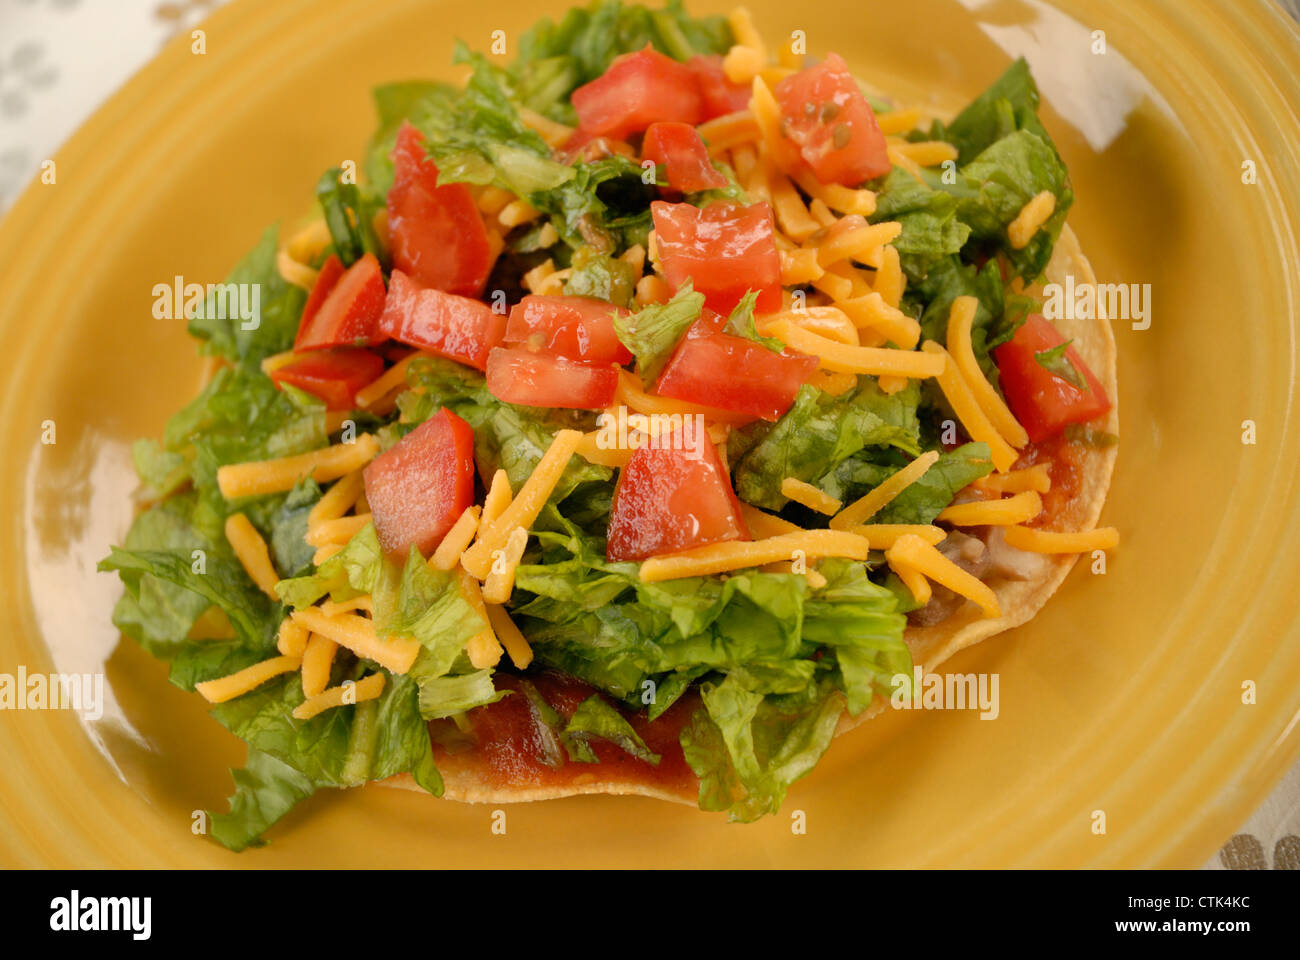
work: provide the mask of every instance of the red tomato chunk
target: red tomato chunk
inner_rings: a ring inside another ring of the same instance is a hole
[[[657,438],[658,448],[642,447],[635,452],[621,471],[615,491],[607,542],[607,559],[614,561],[635,561],[718,542],[751,539],[727,473],[705,431],[688,426]]]
[[[838,54],[830,53],[822,62],[778,82],[773,91],[782,111],[782,130],[798,148],[802,159],[821,182],[856,187],[868,180],[887,174],[891,169],[886,143],[871,108],[844,61]]]
[[[308,299],[294,344],[294,351],[315,350],[329,347],[370,345],[378,340],[377,325],[384,308],[385,290],[381,267],[373,254],[367,253],[344,272],[337,256],[331,256],[324,264]]]
[[[721,332],[721,323],[710,325],[703,319],[696,323],[678,345],[655,386],[654,392],[662,396],[741,413],[772,421],[779,419],[791,406],[801,385],[811,377],[818,367],[818,358],[788,351],[778,354],[753,341]]]
[[[551,296],[529,295],[522,298],[511,310],[505,333],[505,343],[525,345],[535,351],[543,351],[577,361],[594,364],[628,364],[633,356],[618,338],[613,321],[613,314],[627,315],[628,311],[599,299],[579,296]]]
[[[758,291],[757,312],[774,312],[781,307],[780,259],[775,245],[771,210],[766,201],[747,206],[719,201],[701,209],[685,203],[672,204],[657,200],[651,204],[658,253],[666,280],[675,290],[691,279],[695,290],[705,294],[707,307],[727,315],[750,289]]]
[[[703,121],[747,109],[752,95],[751,88],[747,85],[735,83],[727,77],[723,68],[723,56],[716,55],[697,55],[688,60],[686,65],[695,74],[699,87],[704,112]]]
[[[467,185],[460,183],[438,185],[438,169],[423,147],[423,136],[408,123],[402,125],[394,148],[395,180],[387,198],[389,236],[394,266],[426,286],[473,298],[481,295],[494,260],[487,231]]]
[[[444,408],[370,463],[363,473],[366,498],[370,506],[378,539],[385,553],[403,559],[414,544],[427,558],[474,498],[474,438],[472,428],[460,417]]]
[[[432,352],[482,370],[486,368],[488,352],[505,336],[506,316],[496,313],[483,302],[422,286],[398,270],[393,270],[386,301],[378,326],[380,333],[402,343]]]
[[[728,182],[725,176],[712,165],[705,145],[694,127],[688,124],[673,122],[656,122],[647,129],[642,148],[642,157],[664,167],[669,188],[684,194],[726,187]]]
[[[579,119],[579,128],[575,138],[607,137],[621,139],[644,130],[655,121],[678,121],[694,125],[703,120],[703,106],[697,78],[688,67],[656,51],[648,45],[643,50],[617,58],[602,76],[576,89],[570,98]]]
[[[1058,434],[1068,425],[1092,420],[1109,412],[1111,405],[1102,385],[1072,346],[1066,349],[1065,356],[1088,385],[1085,391],[1038,363],[1037,354],[1058,347],[1066,340],[1051,323],[1040,315],[1030,315],[1011,340],[994,349],[993,356],[999,369],[1000,386],[1010,409],[1025,429],[1030,440],[1036,443]]]
[[[612,403],[618,386],[617,368],[612,365],[592,366],[559,356],[533,352],[526,348],[499,347],[492,350],[487,362],[486,377],[489,391],[501,401],[523,406],[578,409],[604,409]]]
[[[358,348],[339,348],[328,350],[316,350],[306,353],[271,371],[270,378],[278,384],[290,384],[324,400],[329,411],[350,410],[355,408],[354,396],[358,391],[375,380],[383,373],[384,363],[379,356],[367,350]]]

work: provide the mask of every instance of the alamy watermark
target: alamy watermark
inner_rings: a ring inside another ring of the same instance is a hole
[[[916,665],[912,674],[896,674],[891,677],[891,707],[901,710],[979,710],[981,719],[987,720],[996,719],[1000,712],[999,697],[999,675],[995,673],[965,674],[926,672],[921,665]]]
[[[641,448],[692,451],[709,442],[708,432],[704,417],[698,414],[629,413],[627,406],[619,406],[613,412],[607,411],[600,415],[597,422],[598,428],[595,440],[597,448],[605,450],[621,450]]]
[[[1042,293],[1044,317],[1049,320],[1083,319],[1130,320],[1133,330],[1147,330],[1151,324],[1151,284],[1075,283],[1073,276],[1067,274],[1064,284],[1050,283],[1044,285]]]
[[[256,330],[260,325],[260,299],[261,285],[257,283],[224,283],[214,284],[186,283],[182,276],[176,275],[170,283],[157,283],[152,289],[154,300],[152,315],[157,319],[215,319],[238,320],[242,331]]]
[[[104,707],[104,674],[29,673],[24,665],[19,665],[16,674],[0,673],[0,710],[73,710],[93,720],[101,719]]]

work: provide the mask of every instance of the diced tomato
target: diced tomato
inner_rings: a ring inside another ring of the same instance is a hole
[[[695,75],[699,86],[704,112],[703,121],[747,109],[753,92],[749,86],[735,83],[726,76],[721,55],[697,55],[688,60],[686,65]]]
[[[579,130],[591,137],[606,136],[617,140],[644,130],[655,121],[678,121],[695,125],[703,119],[703,106],[697,78],[688,67],[656,51],[648,45],[644,49],[615,59],[604,75],[574,90],[571,101],[579,119]]]
[[[612,403],[618,386],[618,371],[613,365],[592,366],[559,356],[533,352],[525,348],[513,347],[499,347],[492,350],[488,359],[486,373],[488,390],[496,397],[505,402],[524,406],[581,409],[604,409]]]
[[[1073,347],[1066,348],[1065,356],[1087,383],[1087,389],[1083,390],[1039,364],[1035,354],[1060,346],[1066,340],[1050,322],[1040,315],[1031,315],[1017,331],[1012,340],[995,348],[992,353],[999,370],[1000,385],[1009,407],[1026,431],[1030,440],[1036,443],[1060,433],[1067,425],[1089,421],[1109,412],[1111,405],[1102,385]]]
[[[711,164],[705,145],[694,127],[688,124],[675,122],[656,122],[647,129],[642,148],[642,158],[664,165],[669,188],[682,193],[690,193],[727,186],[727,178]]]
[[[294,345],[294,351],[316,350],[329,347],[370,345],[378,339],[377,325],[385,305],[385,290],[381,267],[374,255],[367,253],[339,276],[314,313],[309,315],[306,308]],[[325,264],[309,299],[308,308],[332,263],[342,270],[337,257],[331,257]]]
[[[654,445],[636,450],[620,473],[615,492],[608,531],[606,556],[611,561],[642,560],[651,556],[677,552],[712,543],[751,539],[729,478],[706,431],[687,426],[674,432],[657,436]]]
[[[885,140],[867,100],[841,57],[831,52],[822,62],[778,82],[773,91],[782,111],[782,129],[798,147],[802,158],[821,182],[855,187],[868,180],[887,174],[891,168]]]
[[[394,446],[371,462],[364,470],[364,486],[379,541],[385,552],[400,558],[406,556],[412,543],[427,557],[474,499],[474,437],[472,428],[460,417],[444,408],[413,430]]]
[[[482,295],[494,259],[486,228],[467,185],[460,183],[438,185],[438,169],[424,149],[422,135],[408,123],[404,123],[398,133],[394,150],[395,180],[387,198],[388,228],[394,266],[425,285],[454,294],[475,297]]]
[[[792,404],[801,385],[811,377],[818,367],[818,358],[788,351],[778,354],[751,340],[720,332],[725,319],[716,315],[698,320],[678,345],[655,385],[654,392],[662,396],[741,413],[772,421],[779,419]]]
[[[506,317],[495,312],[483,302],[421,285],[398,270],[393,270],[387,296],[378,327],[380,333],[396,340],[484,370],[489,352],[505,335]]]
[[[585,363],[603,365],[615,364],[622,365],[631,362],[632,354],[617,337],[612,318],[615,313],[626,315],[628,311],[600,299],[577,296],[549,296],[529,295],[522,298],[511,310],[505,333],[505,342],[509,344],[523,344],[535,351],[543,351]]]
[[[288,383],[324,400],[329,411],[355,409],[354,394],[383,374],[384,361],[371,351],[358,348],[340,348],[328,350],[314,350],[294,359],[270,372],[271,379],[278,384]]]
[[[331,254],[321,267],[316,280],[310,292],[304,307],[295,344],[297,349],[304,332],[309,329],[314,318],[344,272],[344,268],[338,256]]]
[[[657,200],[651,204],[658,254],[667,280],[675,289],[691,279],[695,290],[705,294],[707,307],[727,315],[750,289],[758,291],[757,311],[774,312],[781,307],[780,261],[775,244],[771,209],[765,201],[747,207],[720,200],[701,209],[685,203],[672,204]]]

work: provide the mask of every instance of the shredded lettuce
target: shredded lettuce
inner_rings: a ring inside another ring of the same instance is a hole
[[[570,717],[564,731],[569,737],[585,741],[597,738],[612,742],[630,755],[657,766],[663,757],[651,751],[624,716],[597,694],[593,694],[581,703]]]
[[[920,394],[915,382],[892,396],[882,392],[872,378],[862,377],[854,390],[837,398],[805,384],[791,407],[775,425],[759,422],[733,433],[728,454],[735,465],[733,474],[736,491],[740,499],[765,509],[780,510],[789,501],[779,492],[784,478],[792,477],[817,485],[847,459],[866,448],[894,448],[915,455],[920,452],[917,410]]]
[[[666,364],[678,342],[693,322],[700,317],[705,301],[704,295],[695,291],[688,280],[667,303],[647,305],[632,315],[615,317],[614,322],[616,333],[620,340],[635,356],[638,370],[645,384],[651,385]]]
[[[190,334],[205,343],[205,350],[233,361],[245,360],[254,364],[269,355],[291,348],[307,293],[284,280],[277,269],[278,227],[272,226],[265,231],[256,246],[232,271],[222,285],[244,289],[239,299],[250,304],[256,287],[257,307],[256,315],[245,319],[237,309],[232,309],[228,295],[223,306],[215,293],[189,318],[188,327]]]
[[[653,10],[638,4],[624,4],[616,0],[595,0],[586,7],[571,8],[558,23],[546,18],[536,23],[520,40],[518,58],[509,70],[527,106],[560,122],[574,124],[576,120],[568,100],[573,90],[603,74],[616,56],[641,50],[647,45],[682,62],[697,54],[726,53],[732,43],[731,31],[724,17],[692,18],[685,13],[680,0],[671,0],[663,9]]]

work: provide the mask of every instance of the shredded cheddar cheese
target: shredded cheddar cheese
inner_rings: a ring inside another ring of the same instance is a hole
[[[528,540],[528,532],[523,526],[512,529],[503,546],[494,558],[490,572],[483,583],[482,594],[484,602],[502,604],[508,601],[513,590],[515,571],[520,562]]]
[[[850,189],[837,184],[822,184],[809,170],[800,170],[791,175],[802,191],[815,200],[819,201],[831,210],[836,211],[846,216],[870,216],[876,212],[876,196],[872,191],[864,189]]]
[[[357,681],[346,681],[339,686],[327,689],[310,697],[292,710],[292,715],[295,719],[304,720],[310,719],[327,710],[347,704],[354,704],[378,698],[385,687],[386,679],[384,673],[373,673]]]
[[[865,538],[872,549],[884,550],[894,545],[900,537],[910,535],[917,536],[931,545],[936,545],[946,537],[945,531],[933,525],[917,524],[875,524],[854,526],[850,532]]]
[[[300,657],[288,656],[279,656],[262,661],[230,675],[216,679],[195,684],[195,690],[211,703],[222,703],[251,691],[276,676],[298,670],[301,663]]]
[[[799,533],[803,530],[793,523],[782,518],[765,512],[747,503],[740,501],[741,514],[750,533],[757,539],[766,539],[790,533]]]
[[[457,566],[461,554],[467,549],[479,527],[482,507],[471,505],[465,509],[457,520],[444,536],[428,562],[431,568],[442,571],[451,571]]]
[[[590,463],[613,468],[621,468],[626,466],[635,450],[631,448],[603,447],[600,444],[601,431],[598,430],[583,434],[576,450],[577,454]]]
[[[1054,213],[1056,205],[1056,195],[1050,191],[1044,190],[1031,199],[1021,210],[1007,228],[1008,236],[1013,249],[1022,249],[1028,245],[1038,231]]]
[[[902,271],[899,253],[894,245],[890,244],[882,248],[881,263],[873,282],[874,291],[879,294],[885,304],[896,310],[899,308],[906,285],[906,278]]]
[[[877,123],[882,133],[890,136],[906,133],[917,127],[921,119],[919,112],[914,109],[896,110],[876,114]]]
[[[546,144],[553,149],[561,147],[573,134],[574,128],[553,120],[526,107],[516,107],[520,121],[531,129],[538,133]]]
[[[380,376],[357,393],[354,400],[358,408],[369,409],[395,389],[405,387],[407,371],[412,361],[423,354],[416,351],[397,362]]]
[[[892,342],[904,350],[913,350],[921,338],[921,328],[917,321],[894,306],[888,303],[883,294],[878,290],[863,296],[841,301],[837,305],[859,329],[869,329],[877,331],[884,335],[887,341]]]
[[[531,222],[541,215],[539,211],[523,200],[513,200],[504,207],[497,216],[498,223],[507,228],[511,228]]]
[[[726,152],[759,140],[762,136],[762,131],[750,110],[743,110],[717,117],[699,125],[696,130],[705,143],[710,156],[715,158]]]
[[[225,535],[241,565],[256,585],[274,601],[279,599],[274,587],[280,579],[273,566],[267,545],[257,530],[243,513],[235,513],[226,518],[224,528]]]
[[[360,595],[347,600],[337,601],[328,598],[320,603],[319,608],[325,616],[331,617],[354,611],[362,611],[373,614],[373,601],[370,595]]]
[[[848,530],[863,524],[896,498],[904,490],[922,477],[939,458],[939,451],[927,451],[894,473],[865,495],[835,515],[829,522],[830,529]]]
[[[333,543],[345,544],[373,520],[369,513],[322,521],[308,531],[304,539],[309,546],[318,547]]]
[[[364,489],[363,473],[359,470],[343,476],[326,491],[308,513],[307,526],[309,532],[324,522],[341,517],[354,506]]]
[[[292,235],[285,246],[290,257],[300,263],[307,264],[313,261],[328,247],[332,240],[328,227],[324,219],[315,219]]]
[[[842,502],[816,487],[797,478],[787,477],[781,483],[781,494],[787,498],[817,512],[828,515],[832,515],[838,512],[842,506]]]
[[[1018,454],[1001,436],[981,408],[946,350],[934,341],[927,341],[922,346],[923,351],[940,359],[944,365],[937,379],[941,390],[971,439],[985,443],[989,446],[993,463],[999,472],[1007,472],[1018,459]]]
[[[485,527],[496,521],[513,500],[513,495],[507,474],[504,469],[498,469],[494,474],[485,498],[479,523],[480,528]]]
[[[890,138],[888,145],[919,166],[924,167],[937,166],[949,161],[955,162],[958,157],[958,149],[947,141],[924,141],[912,142],[899,139]]]
[[[946,557],[933,546],[916,536],[903,536],[886,551],[886,559],[896,573],[900,567],[913,570],[959,594],[975,602],[983,611],[986,617],[1000,617],[1001,611],[997,597],[991,588]]]
[[[550,446],[518,493],[498,518],[490,524],[481,523],[478,541],[462,555],[462,566],[481,581],[488,575],[493,551],[501,548],[512,530],[517,527],[530,528],[557,484],[576,448],[581,436],[580,432],[573,430],[560,430],[555,435]]]
[[[405,674],[413,664],[421,646],[415,639],[407,637],[382,638],[377,635],[372,620],[353,614],[345,614],[335,617],[327,617],[318,608],[310,607],[294,612],[291,616],[312,633],[321,635],[350,650],[361,658],[372,660],[395,674]]]
[[[910,592],[917,604],[923,606],[929,602],[932,596],[932,589],[930,583],[921,573],[902,563],[891,562],[890,567]]]
[[[1119,533],[1115,527],[1096,528],[1092,530],[1073,532],[1058,532],[1018,526],[1008,526],[1005,531],[1005,542],[1014,548],[1030,552],[1053,554],[1084,553],[1096,550],[1109,550],[1119,545]]]
[[[318,567],[330,558],[343,550],[345,544],[327,544],[317,549],[313,555],[313,564]]]
[[[1019,524],[1036,517],[1042,510],[1042,499],[1036,491],[1029,490],[1004,499],[983,500],[951,505],[941,512],[936,519],[958,526],[981,526],[985,525],[1004,526]]]
[[[306,453],[271,460],[228,465],[219,468],[217,474],[218,485],[223,496],[228,500],[291,490],[300,479],[309,476],[319,484],[336,479],[362,467],[379,453],[379,443],[371,434],[362,434],[350,443],[341,443]]]
[[[936,377],[943,373],[944,360],[914,351],[874,347],[849,346],[808,331],[785,319],[767,326],[770,333],[794,350],[818,357],[823,368],[832,371],[861,374],[902,376],[917,379]]]
[[[484,629],[472,637],[466,644],[466,655],[476,670],[495,666],[499,661],[503,651],[492,625],[481,591],[479,582],[461,566],[457,570],[462,593],[469,604],[477,611],[484,621]]]
[[[883,247],[898,238],[902,230],[902,225],[894,220],[875,224],[859,223],[853,218],[846,217],[835,226],[849,225],[840,230],[830,229],[826,238],[816,244],[819,263],[825,268],[838,261],[854,260],[873,267],[880,267]]]
[[[277,635],[277,649],[282,655],[292,657],[299,657],[303,656],[308,640],[308,632],[289,617],[285,617],[280,624]]]
[[[318,634],[311,634],[302,657],[301,680],[304,695],[310,698],[324,691],[328,685],[333,660],[339,646],[332,640]]]
[[[947,331],[947,348],[961,376],[988,420],[1009,444],[1018,449],[1028,445],[1028,435],[984,375],[975,356],[971,339],[971,332],[979,301],[974,296],[958,296],[952,303]]]
[[[1020,493],[1030,490],[1043,494],[1049,492],[1051,487],[1050,464],[1040,463],[1031,467],[1014,470],[1004,474],[994,474],[975,481],[973,485],[981,491],[994,494],[1009,493]]]
[[[733,541],[708,545],[668,556],[654,557],[642,562],[639,578],[646,583],[719,573],[793,559],[800,552],[806,558],[835,556],[864,561],[870,551],[866,540],[850,533],[831,530],[813,530],[787,534],[756,541]]]
[[[490,623],[496,636],[505,649],[515,667],[522,670],[528,667],[533,658],[533,653],[529,644],[509,615],[504,606],[497,604],[486,604],[486,610]]]
[[[318,271],[296,260],[285,250],[279,250],[276,259],[277,271],[286,282],[310,292],[315,283],[318,276]]]

